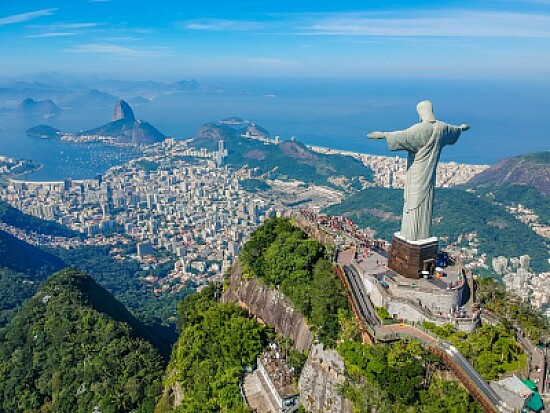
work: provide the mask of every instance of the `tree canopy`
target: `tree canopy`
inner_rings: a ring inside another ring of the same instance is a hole
[[[140,324],[106,291],[85,274],[72,270],[64,270],[54,275],[43,285],[35,296],[25,304],[22,310],[0,334],[0,405],[3,412],[53,412],[57,413],[90,412],[97,408],[104,412],[151,412],[160,391],[163,363],[160,353],[142,334]]]
[[[241,251],[240,257],[246,274],[260,279],[272,287],[278,288],[291,300],[293,307],[304,315],[320,340],[327,345],[333,345],[340,334],[344,319],[352,319],[344,287],[333,270],[323,245],[315,240],[308,238],[307,234],[293,225],[288,218],[271,218],[253,233],[251,238]]]

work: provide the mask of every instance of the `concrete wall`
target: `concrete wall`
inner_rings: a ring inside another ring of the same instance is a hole
[[[420,302],[431,311],[437,314],[438,313],[448,314],[459,305],[462,294],[461,291],[464,285],[455,290],[427,290],[419,288],[405,286],[401,286],[389,283],[389,289],[392,295],[396,297],[412,300],[416,300]]]
[[[414,306],[406,302],[394,300],[389,302],[387,308],[390,314],[394,315],[398,318],[413,322],[422,322],[426,321],[431,322],[439,326],[446,324],[452,324],[457,329],[468,333],[471,332],[480,326],[480,319],[472,320],[467,319],[463,320],[457,319],[451,320],[447,318],[429,317]]]
[[[377,286],[374,280],[367,276],[363,276],[362,279],[366,290],[374,306],[379,307],[385,307],[386,301],[385,297],[379,289],[379,283]]]

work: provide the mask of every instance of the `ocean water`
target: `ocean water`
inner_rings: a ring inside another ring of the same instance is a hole
[[[210,79],[204,82],[224,87],[226,92],[219,93],[187,92],[158,97],[149,103],[132,106],[137,118],[147,120],[165,134],[177,138],[192,138],[203,123],[230,116],[238,116],[258,123],[283,139],[294,136],[303,143],[374,154],[391,155],[383,141],[369,141],[364,134],[376,130],[388,131],[404,129],[418,121],[415,108],[418,101],[425,99],[432,100],[437,118],[452,124],[469,123],[472,129],[463,134],[456,145],[443,149],[442,160],[481,164],[492,164],[505,157],[550,149],[550,83],[503,81],[397,81],[381,80],[359,81],[340,81],[316,79],[284,80],[269,79],[263,80]],[[53,119],[27,118],[4,114],[0,115],[0,154],[33,159],[46,165],[42,170],[29,175],[27,179],[54,180],[70,177],[74,179],[91,177],[133,156],[131,150],[97,145],[64,144],[60,142],[26,137],[24,131],[29,127],[44,123],[71,132],[98,126],[110,120],[112,109],[77,108],[64,111],[59,117]],[[134,96],[121,96],[129,100]]]

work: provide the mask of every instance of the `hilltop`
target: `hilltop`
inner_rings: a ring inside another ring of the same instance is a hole
[[[111,94],[96,89],[92,89],[84,93],[75,95],[75,96],[62,102],[62,106],[65,107],[66,106],[72,108],[102,108],[111,106],[113,101],[115,101],[119,98]]]
[[[373,171],[357,159],[341,155],[327,155],[314,152],[308,148],[302,143],[294,140],[280,142],[276,139],[272,139],[269,131],[257,124],[241,120],[240,118],[228,118],[219,122],[206,124],[201,127],[195,139],[191,142],[191,146],[213,150],[217,150],[219,141],[223,139],[227,154],[224,162],[237,168],[247,165],[252,168],[258,168],[260,174],[267,174],[272,178],[288,178],[321,185],[334,185],[331,178],[342,178],[346,187],[362,188],[362,179],[372,181]]]
[[[51,139],[60,138],[62,134],[61,130],[58,129],[45,124],[41,124],[30,128],[26,130],[26,135],[30,137],[40,138],[45,139]]]
[[[115,412],[152,411],[160,386],[160,380],[163,370],[163,360],[158,350],[148,341],[140,324],[124,307],[90,277],[74,270],[64,270],[51,277],[6,328],[0,331],[0,406],[5,413],[25,411],[58,412],[92,411]]]
[[[77,137],[90,136],[103,136],[113,138],[113,142],[117,144],[145,145],[155,143],[163,140],[167,137],[146,121],[136,119],[132,110],[129,104],[123,100],[120,100],[115,104],[112,121],[97,128],[92,129],[80,132],[76,135]]]
[[[31,98],[26,98],[18,104],[15,109],[15,113],[19,115],[37,115],[41,116],[45,118],[53,117],[59,115],[62,111],[51,99],[43,100],[35,100]]]
[[[476,188],[510,185],[524,185],[533,187],[546,196],[550,196],[550,151],[523,155],[511,158],[507,158],[500,161],[485,171],[475,176],[468,182],[468,186]]]

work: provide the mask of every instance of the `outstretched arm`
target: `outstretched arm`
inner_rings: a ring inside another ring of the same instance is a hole
[[[376,140],[381,139],[385,139],[386,137],[384,132],[381,132],[378,131],[374,132],[367,134],[367,137],[370,139],[374,139]]]
[[[470,126],[466,124],[463,124],[459,126],[451,125],[447,125],[446,133],[443,136],[442,143],[445,147],[445,145],[454,145],[459,138],[462,132],[470,129]]]
[[[425,142],[425,138],[428,138],[431,133],[431,128],[426,129],[426,126],[421,124],[417,124],[405,130],[390,132],[373,132],[367,135],[369,139],[386,139],[388,146],[391,151],[404,150],[411,152],[415,152],[419,150],[419,148],[423,146]]]

